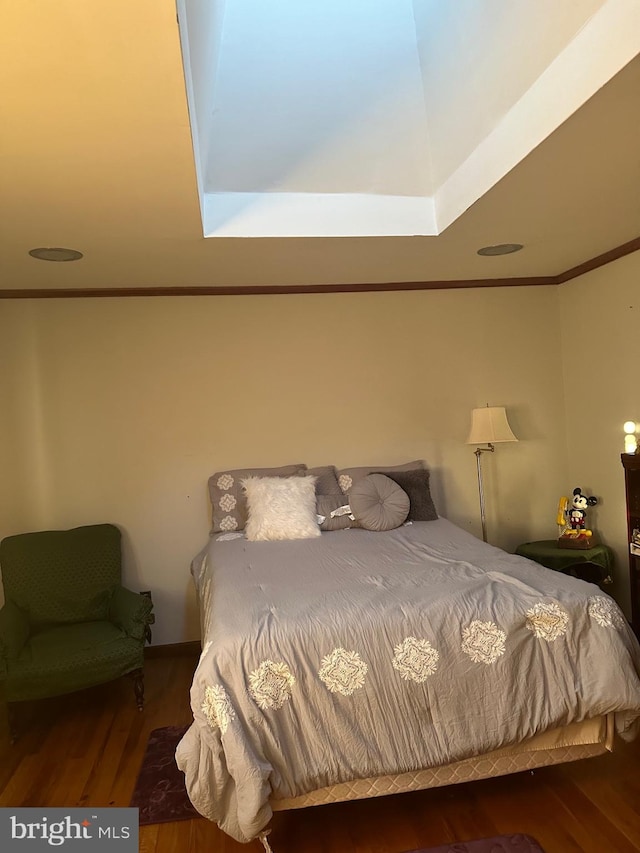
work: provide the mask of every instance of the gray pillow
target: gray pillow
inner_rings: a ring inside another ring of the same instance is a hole
[[[406,492],[395,482],[383,474],[375,473],[366,476],[354,484],[349,494],[349,502],[353,515],[360,526],[368,530],[377,531],[383,531],[397,528],[406,520],[410,507],[410,499]]]
[[[306,465],[302,463],[273,468],[236,469],[214,473],[209,479],[208,483],[212,509],[212,533],[220,532],[239,531],[245,529],[248,513],[246,495],[240,480],[251,477],[289,477],[303,474],[306,470]]]
[[[315,468],[309,469],[306,473],[311,476],[315,476],[318,478],[316,484],[316,493],[318,496],[323,495],[337,495],[343,497],[343,493],[339,485],[337,477],[335,466],[321,466]]]
[[[414,461],[393,466],[364,466],[340,469],[337,471],[339,486],[344,494],[349,494],[351,490],[352,485],[371,473],[385,473],[393,471],[405,471],[425,468],[423,460],[414,460]]]
[[[395,482],[408,494],[410,501],[410,507],[407,521],[424,521],[437,520],[438,516],[430,491],[430,471],[422,469],[412,471],[392,472],[386,472],[386,476]]]
[[[318,520],[321,530],[326,531],[332,531],[360,526],[354,520],[350,511],[339,511],[344,507],[349,507],[348,498],[341,493],[340,495],[317,495],[316,500],[316,511],[318,516],[325,519],[322,521]],[[334,517],[330,517],[332,512],[338,512]]]

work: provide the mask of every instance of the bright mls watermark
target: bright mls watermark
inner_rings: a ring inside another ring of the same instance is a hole
[[[54,849],[76,853],[90,853],[95,850],[99,853],[138,853],[139,812],[137,808],[0,808],[0,852],[5,853],[37,853]]]

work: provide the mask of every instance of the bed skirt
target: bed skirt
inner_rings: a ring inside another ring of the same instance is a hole
[[[612,713],[542,733],[522,743],[502,748],[483,755],[439,767],[394,775],[355,780],[319,789],[297,797],[269,800],[274,812],[351,800],[383,796],[499,776],[600,755],[613,750],[614,722]]]

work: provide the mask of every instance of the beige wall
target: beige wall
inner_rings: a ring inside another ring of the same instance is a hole
[[[4,535],[23,531],[27,525],[44,523],[43,485],[45,481],[43,466],[44,458],[39,370],[39,356],[33,320],[35,305],[26,300],[0,302],[0,533]]]
[[[640,251],[565,284],[559,288],[568,451],[568,480],[565,484],[570,493],[576,485],[599,499],[599,504],[591,510],[588,518],[602,540],[613,547],[616,553],[615,584],[613,594],[629,614],[629,586],[624,477],[620,456],[624,449],[623,423],[628,420],[640,421],[640,387],[638,357],[640,338]]]
[[[133,589],[153,589],[157,618],[153,642],[176,642],[197,638],[199,630],[188,562],[207,541],[209,512],[205,481],[212,472],[227,467],[289,463],[380,464],[424,458],[432,468],[436,503],[442,515],[480,535],[475,456],[466,441],[473,406],[506,405],[513,430],[521,440],[483,456],[490,542],[510,549],[523,540],[554,536],[556,502],[567,481],[557,287],[524,287],[396,293],[124,299],[69,299],[3,303],[3,327],[10,327],[14,346],[5,341],[4,402],[16,411],[8,435],[13,478],[0,486],[2,506],[6,508],[25,471],[38,469],[37,481],[28,483],[26,506],[2,516],[2,532],[113,521],[125,534],[125,580]],[[39,407],[25,405],[25,396],[38,399]]]

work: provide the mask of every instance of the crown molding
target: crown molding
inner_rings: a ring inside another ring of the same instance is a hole
[[[640,236],[611,250],[593,258],[556,276],[556,283],[561,284],[580,276],[595,269],[603,266],[640,249]]]
[[[0,299],[28,299],[154,297],[273,295],[294,294],[346,293],[433,290],[488,287],[559,285],[619,259],[640,249],[640,236],[554,276],[448,280],[349,284],[244,286],[232,287],[227,286],[201,287],[157,287],[38,289],[0,289]]]

